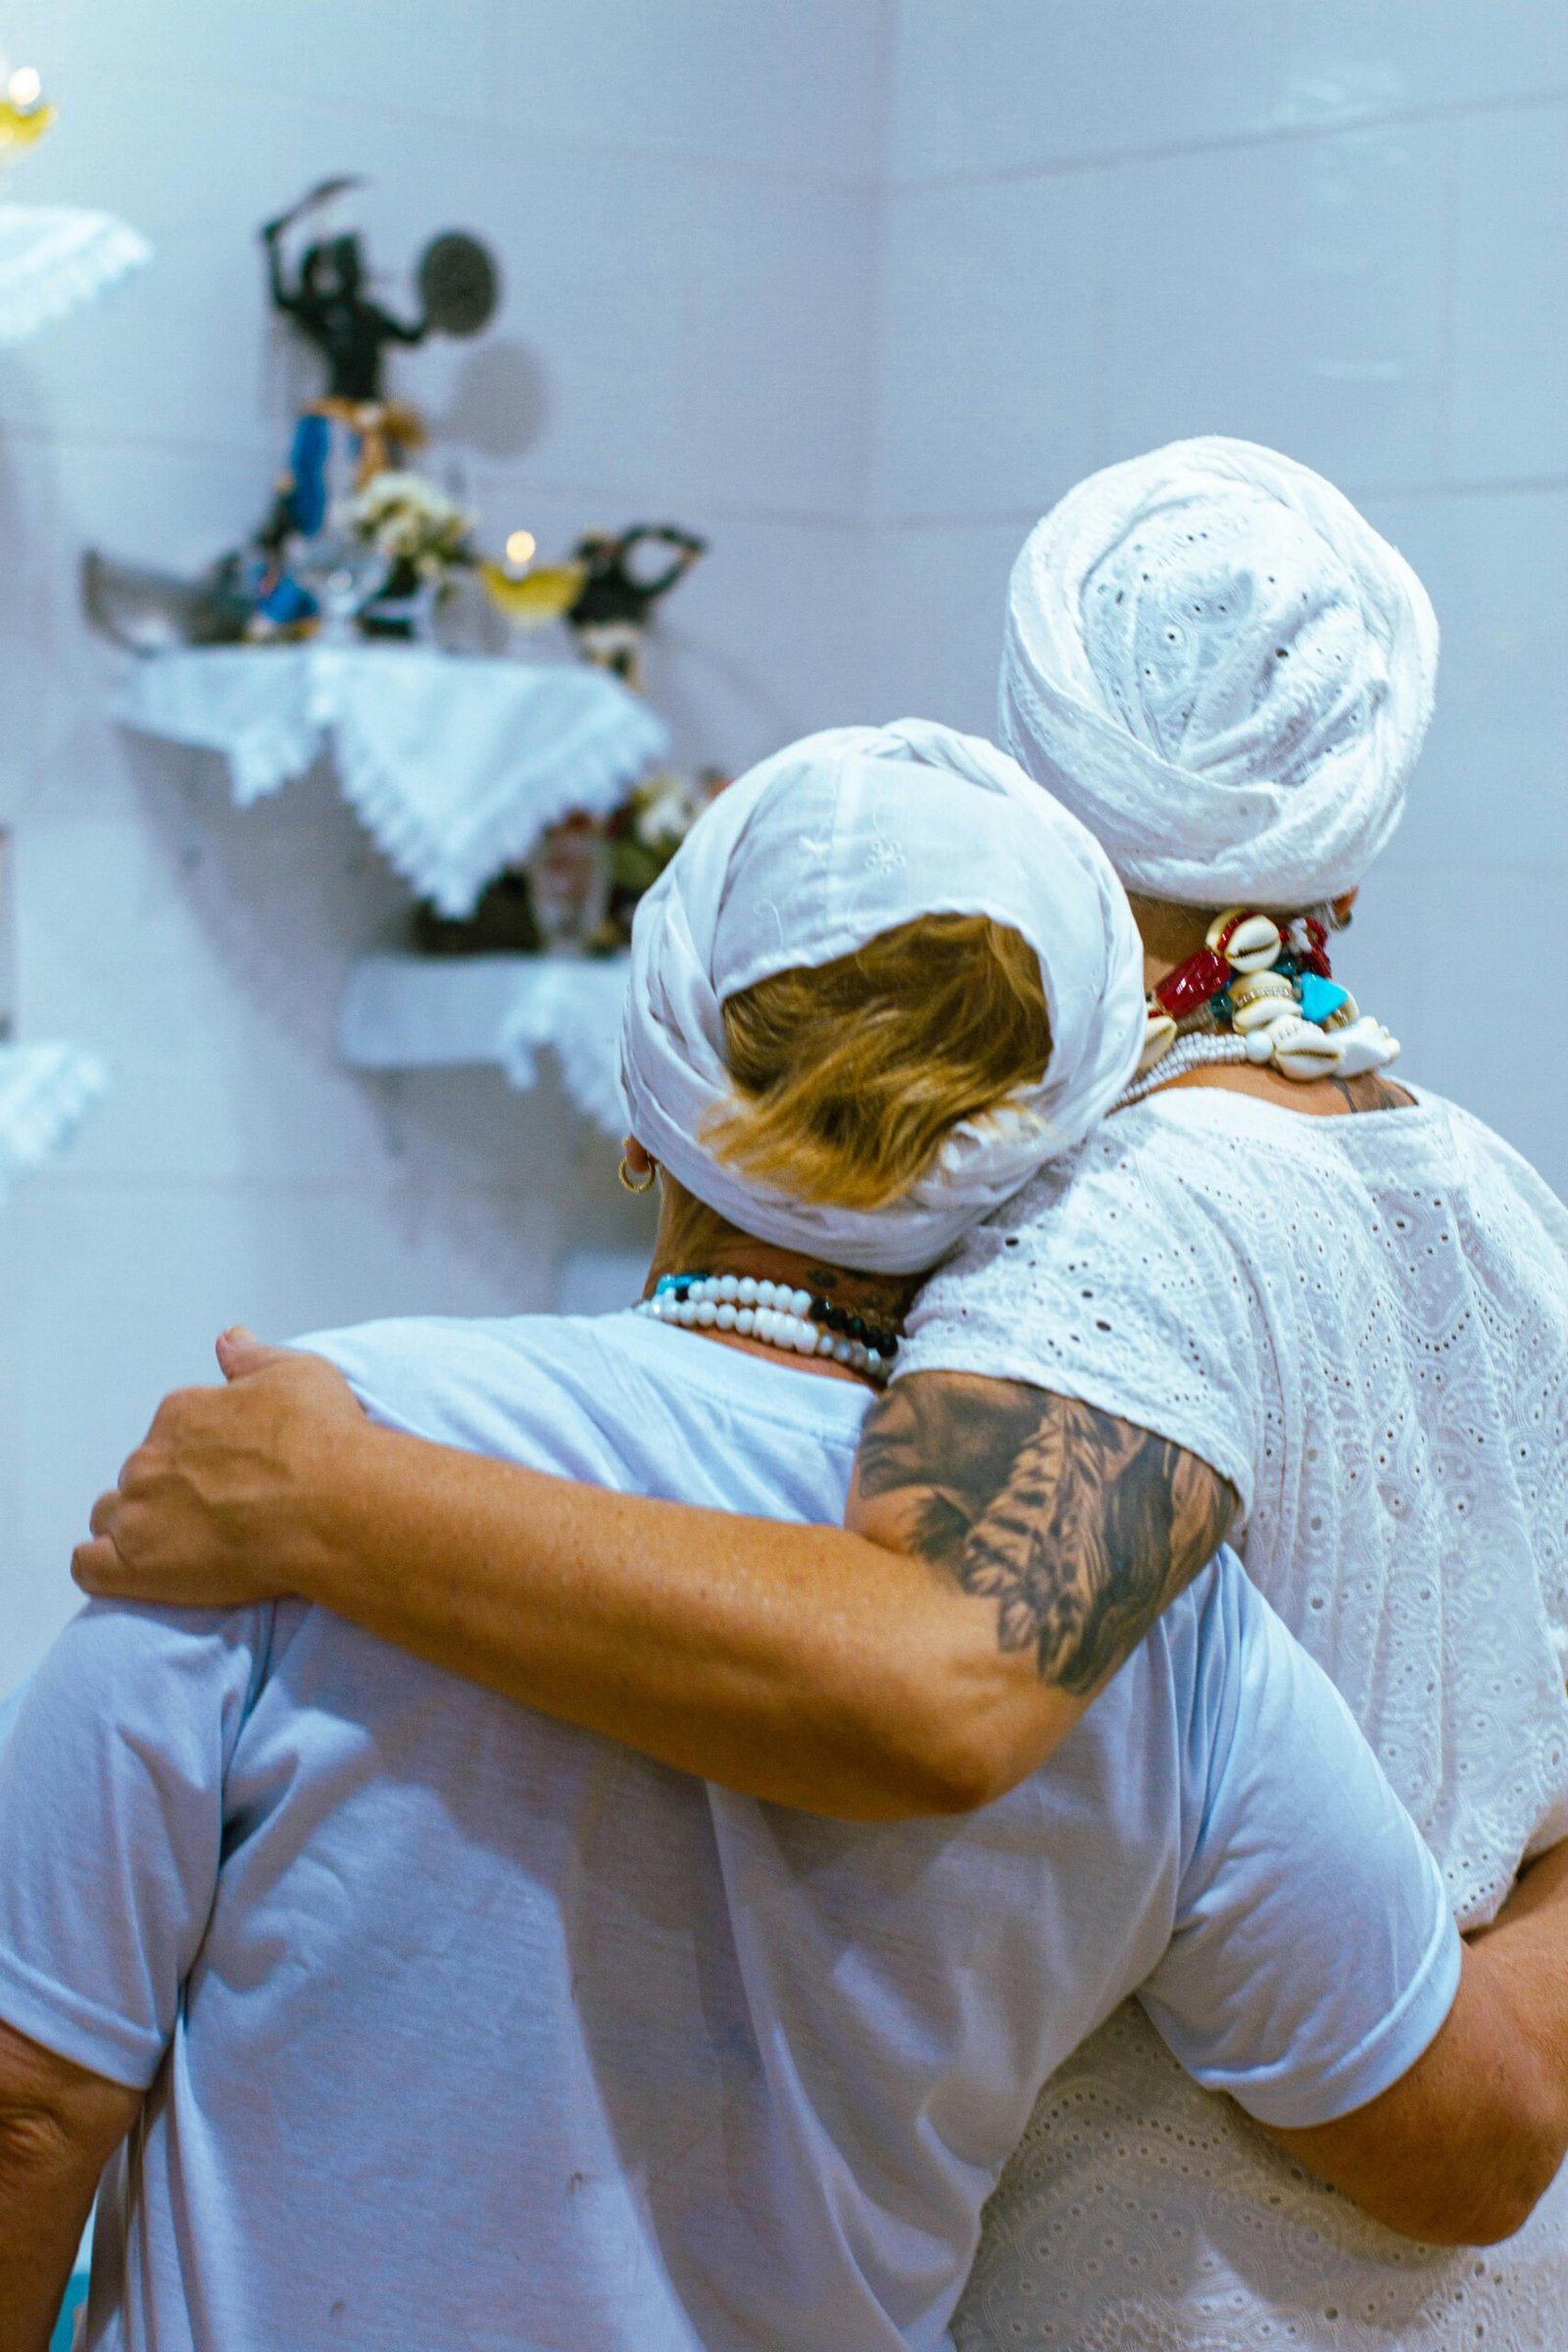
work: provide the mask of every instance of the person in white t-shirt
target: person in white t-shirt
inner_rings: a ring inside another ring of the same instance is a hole
[[[1568,1217],[1540,1178],[1476,1119],[1388,1076],[1390,1039],[1326,970],[1328,936],[1396,826],[1432,707],[1438,633],[1420,581],[1330,484],[1269,450],[1219,438],[1176,445],[1080,483],[1031,536],[1013,574],[1003,677],[1002,734],[1027,769],[1080,813],[1137,896],[1157,1052],[1178,1016],[1187,1034],[1147,1072],[1148,1091],[971,1236],[919,1299],[890,1396],[868,1420],[849,1534],[642,1513],[431,1447],[388,1452],[324,1367],[231,1341],[220,1350],[232,1386],[172,1400],[77,1556],[86,1589],[197,1599],[291,1585],[450,1663],[663,1754],[672,1711],[692,1726],[681,1758],[736,1787],[838,1815],[918,1813],[983,1805],[1047,1754],[1193,1569],[1193,1525],[1232,1526],[1250,1571],[1346,1695],[1437,1855],[1462,1924],[1491,1919],[1520,1864],[1568,1826]],[[1062,2077],[994,2206],[966,2331],[1017,2341],[1364,2344],[1395,2338],[1409,2352],[1545,2342],[1568,2300],[1568,2180],[1494,2263],[1409,2254],[1267,2154],[1123,2018]],[[1135,2215],[1163,2200],[1178,2284],[1157,2283],[1141,2235],[1091,2244],[1073,2224],[1085,2198]],[[579,1616],[564,1646],[550,1603],[567,1561]],[[1166,2154],[1175,2133],[1196,2150],[1172,2207]]]
[[[1134,1988],[1180,2061],[1382,2213],[1506,2227],[1526,2210],[1568,2139],[1568,2066],[1539,2027],[1568,2009],[1560,1953],[1568,1865],[1548,1857],[1498,1929],[1463,1955],[1436,1869],[1333,1689],[1222,1550],[1195,1577],[1054,1762],[967,1819],[847,1826],[738,1796],[445,1673],[300,1598],[194,1612],[97,1602],[67,1629],[0,1747],[0,2352],[37,2352],[101,2163],[106,2160],[86,2341],[148,2352],[407,2352],[411,2343],[561,2352],[861,2352],[943,2343],[992,2187],[1052,2068]],[[1088,837],[984,746],[912,726],[816,739],[745,779],[708,815],[640,917],[625,1064],[637,1120],[627,1181],[665,1154],[660,1242],[644,1307],[602,1319],[390,1323],[313,1339],[389,1445],[423,1439],[632,1495],[813,1523],[837,1519],[910,1278],[1028,1158],[1074,1146],[1133,1067],[1143,1022],[1129,916]],[[1472,2189],[1435,2193],[1424,2148],[1436,2136]],[[853,1117],[828,1066],[843,1054],[862,1072]]]

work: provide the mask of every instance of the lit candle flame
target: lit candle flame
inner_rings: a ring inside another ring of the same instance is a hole
[[[530,564],[537,550],[537,541],[534,534],[524,529],[512,531],[505,542],[505,553],[508,564],[521,571]]]
[[[11,74],[7,86],[7,95],[10,102],[19,112],[27,112],[36,108],[42,97],[41,75],[36,68],[25,66],[17,68]]]

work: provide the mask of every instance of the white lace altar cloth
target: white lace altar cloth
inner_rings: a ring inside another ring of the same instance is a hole
[[[0,203],[0,346],[18,345],[91,300],[127,273],[152,259],[152,246],[135,230],[111,215],[81,208]]]
[[[609,1136],[618,1139],[626,1131],[627,1113],[618,1076],[619,1031],[628,968],[627,958],[507,955],[443,957],[386,955],[364,958],[352,969],[340,1011],[337,1035],[341,1056],[350,1066],[386,1071],[492,1062],[502,1067],[513,1085],[525,1090],[537,1083],[539,1053],[553,1050],[569,1099]]]
[[[1115,1116],[975,1233],[916,1301],[900,1372],[940,1366],[1037,1382],[1156,1430],[1219,1467],[1244,1498],[1243,1557],[1258,1585],[1346,1696],[1438,1859],[1462,1925],[1493,1917],[1523,1855],[1568,1833],[1568,1211],[1526,1163],[1467,1113],[1421,1092],[1414,1109],[1317,1119],[1210,1087],[1164,1094]],[[1123,2012],[1058,2072],[994,2199],[958,2342],[1092,2352],[1561,2352],[1568,2343],[1568,2186],[1561,2181],[1524,2233],[1484,2255],[1412,2251],[1264,2149],[1250,2126],[1168,2064],[1136,2018]]]
[[[24,1044],[0,1043],[0,1193],[11,1176],[45,1162],[72,1138],[85,1113],[107,1085],[106,1075],[98,1059],[80,1049],[58,1041]]]
[[[341,790],[396,871],[444,914],[462,917],[501,867],[525,856],[543,828],[576,809],[607,815],[669,746],[663,722],[616,679],[588,664],[542,665],[402,645],[191,648],[126,663],[112,696],[115,716],[136,730],[220,752],[227,760],[235,801],[244,807],[301,775],[329,745]]]

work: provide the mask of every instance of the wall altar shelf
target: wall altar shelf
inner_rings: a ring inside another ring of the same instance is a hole
[[[350,1067],[380,1072],[484,1064],[502,1067],[512,1085],[524,1090],[537,1083],[539,1051],[553,1050],[569,1099],[612,1139],[624,1134],[626,1115],[618,1078],[618,1036],[629,960],[624,955],[600,958],[556,955],[502,955],[439,957],[387,954],[364,957],[351,971],[338,1017],[340,1058]]]
[[[151,259],[151,246],[134,230],[110,215],[74,207],[0,203],[0,348],[23,344]],[[0,1043],[0,1199],[14,1176],[41,1165],[67,1145],[108,1080],[95,1055],[67,1042],[19,1043],[6,1039]]]
[[[127,661],[116,680],[111,707],[121,723],[143,733],[219,752],[226,759],[235,802],[246,806],[304,773],[329,748],[341,790],[396,871],[445,915],[468,914],[487,881],[530,850],[542,829],[575,810],[606,816],[669,747],[665,724],[614,677],[588,664],[545,664],[407,646],[309,644],[175,650]]]
[[[112,216],[80,208],[0,202],[0,347],[21,344],[80,307],[152,258],[152,248],[139,233]]]
[[[106,1087],[105,1070],[93,1054],[65,1042],[19,1043],[0,1041],[0,1198],[4,1195],[12,1176],[42,1164],[70,1141],[86,1110]]]

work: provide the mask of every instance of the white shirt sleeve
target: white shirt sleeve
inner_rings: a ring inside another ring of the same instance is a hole
[[[1173,1942],[1141,1992],[1150,2017],[1175,2055],[1203,2085],[1228,2092],[1262,2123],[1297,2129],[1335,2120],[1381,2093],[1420,2057],[1448,2014],[1459,1984],[1460,1945],[1438,1868],[1339,1694],[1225,1551],[1205,1578],[1200,1600],[1201,1658],[1195,1685],[1192,1777],[1202,1797],[1181,1882]]]
[[[1261,1377],[1257,1358],[1269,1344],[1269,1325],[1223,1218],[1210,1214],[1181,1140],[1152,1133],[1145,1109],[1136,1107],[1107,1120],[1077,1152],[1049,1166],[1019,1196],[971,1233],[918,1294],[907,1320],[895,1377],[930,1370],[959,1371],[1030,1383],[1148,1428],[1205,1460],[1234,1486],[1248,1514],[1266,1437],[1258,1419],[1271,1385]]]
[[[139,2090],[151,2082],[172,2034],[180,1991],[206,1930],[223,1847],[224,1774],[266,1660],[270,1607],[222,1614],[92,1603],[67,1627],[29,1686],[0,1749],[0,2019],[40,2044],[100,2076]]]

